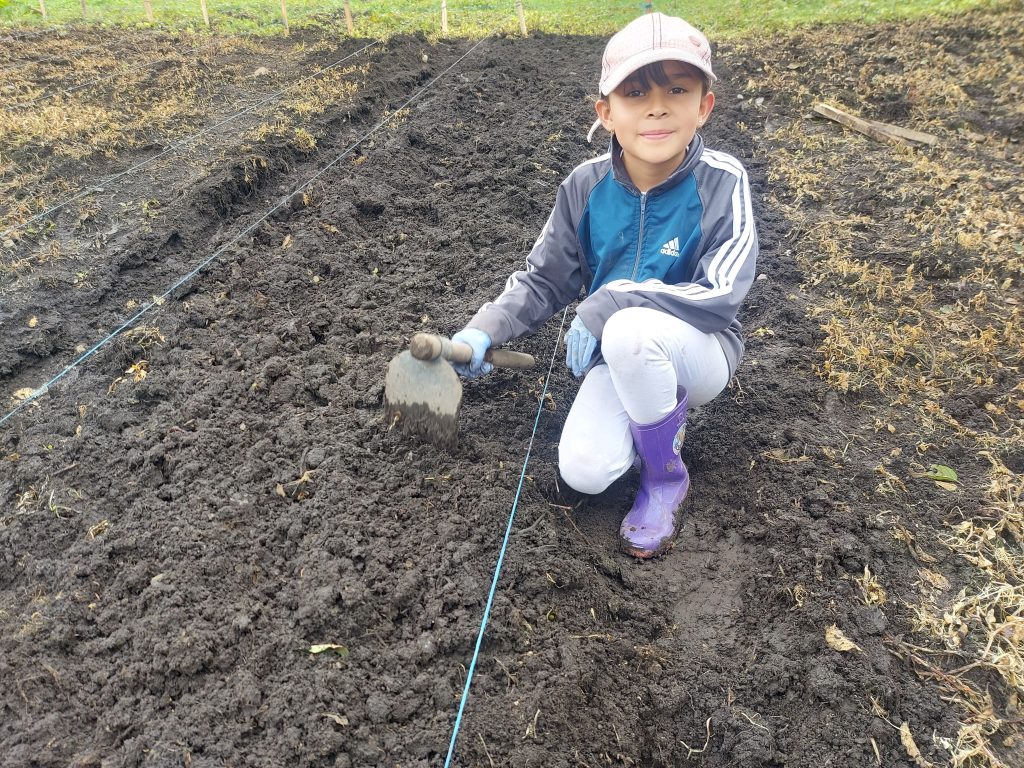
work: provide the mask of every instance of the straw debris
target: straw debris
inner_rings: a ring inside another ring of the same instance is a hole
[[[907,520],[890,528],[919,566],[919,599],[904,603],[917,637],[900,647],[921,677],[934,681],[963,714],[957,735],[936,734],[935,742],[949,751],[952,766],[1002,766],[996,746],[1013,739],[1022,722],[1018,703],[1024,693],[1024,528],[1020,503],[1024,477],[1006,464],[1024,451],[1024,317],[1019,296],[1024,279],[1024,184],[1011,147],[993,122],[964,131],[979,109],[1015,120],[1024,83],[1024,60],[993,58],[999,44],[970,59],[954,57],[940,46],[923,49],[894,26],[884,65],[868,64],[848,89],[833,87],[827,74],[810,81],[797,69],[769,68],[747,87],[762,93],[785,94],[806,106],[828,101],[856,115],[877,117],[877,92],[899,92],[907,107],[900,124],[939,136],[938,146],[921,148],[882,144],[811,118],[769,122],[768,137],[779,150],[772,155],[770,199],[793,223],[795,257],[805,274],[812,315],[823,333],[816,373],[836,391],[873,393],[891,405],[893,416],[881,415],[881,423],[913,424],[918,455],[974,457],[989,468],[985,478],[962,457],[956,466],[911,461],[909,474],[887,459],[878,463],[876,497],[905,508]],[[924,530],[912,521],[915,507],[909,496],[921,493],[958,504],[943,531]],[[806,50],[839,50],[858,33],[833,29],[806,33]],[[995,41],[1020,39],[1018,18],[970,19]],[[885,591],[868,570],[857,580],[864,603],[884,600]],[[969,570],[953,574],[933,547],[942,546]],[[906,724],[900,734],[910,759],[925,765]],[[904,428],[874,432],[880,455]],[[984,106],[975,100],[983,90],[988,100]]]

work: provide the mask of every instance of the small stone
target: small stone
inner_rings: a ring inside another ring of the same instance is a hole
[[[888,625],[888,620],[882,610],[876,606],[861,606],[855,615],[854,619],[858,627],[867,634],[874,635],[880,635],[885,631]]]
[[[310,449],[306,455],[305,462],[307,467],[311,469],[319,467],[326,458],[326,452],[324,448],[318,446]]]
[[[165,581],[166,573],[159,573],[150,580],[150,587],[156,590],[164,592],[172,592],[176,589],[170,584]]]
[[[436,654],[436,646],[432,637],[428,634],[425,633],[420,636],[416,642],[417,647],[422,657],[427,660],[432,659]]]
[[[379,724],[387,721],[391,708],[387,699],[381,692],[374,692],[369,695],[366,704],[368,717],[372,723]]]

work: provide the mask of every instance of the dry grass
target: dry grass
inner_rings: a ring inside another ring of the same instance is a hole
[[[881,93],[902,99],[904,117],[889,121],[939,135],[940,145],[932,150],[884,145],[809,117],[773,126],[772,200],[795,223],[797,258],[806,273],[815,316],[825,334],[817,373],[840,391],[875,391],[896,407],[893,418],[916,423],[919,455],[935,444],[976,457],[988,467],[988,487],[937,538],[972,570],[955,594],[935,564],[921,570],[921,600],[909,605],[920,644],[904,648],[922,676],[935,680],[962,709],[962,727],[956,735],[936,735],[936,744],[948,750],[950,766],[1003,766],[1001,755],[1019,745],[1024,689],[1024,521],[1021,510],[1024,477],[1006,467],[1006,458],[1024,451],[1024,324],[1020,299],[1024,278],[1024,181],[1013,158],[1015,149],[998,124],[1021,124],[1024,62],[1005,53],[1024,28],[1021,14],[969,20],[995,39],[978,55],[954,56],[937,41],[904,28],[894,32],[880,53],[863,66],[851,62],[858,34],[808,33],[798,49],[830,52],[825,73],[816,62],[781,70],[766,66],[764,78],[747,84],[748,92],[790,94],[805,111],[822,101],[868,118],[887,120],[873,111]],[[905,498],[906,485],[881,464],[879,493],[894,499]],[[875,578],[867,571],[858,581],[864,603],[885,599]]]
[[[284,140],[301,152],[308,153],[315,149],[318,137],[308,129],[312,128],[308,121],[330,109],[343,109],[351,103],[359,87],[358,81],[367,75],[369,68],[368,64],[332,70],[322,76],[304,82],[287,92],[265,121],[252,130],[245,133],[245,140],[263,142],[271,139]]]
[[[100,47],[77,58],[71,78],[61,63],[30,65],[5,74],[4,104],[26,106],[0,110],[0,211],[0,231],[22,224],[30,217],[80,190],[80,183],[95,183],[96,170],[107,160],[115,160],[110,174],[121,168],[117,159],[143,147],[177,140],[253,101],[253,68],[231,56],[239,52],[250,54],[259,49],[259,42],[240,38],[219,38],[193,53],[194,41],[184,40],[171,45],[155,36],[144,41],[145,48],[122,62]],[[289,92],[280,106],[303,117],[322,113],[332,98],[351,97],[351,93],[344,94],[341,80],[347,72],[332,71]],[[280,86],[273,81],[260,81],[257,94]],[[92,166],[80,182],[68,170]],[[159,63],[158,67],[134,66],[134,60]],[[17,231],[9,238],[16,241],[22,233]],[[296,54],[308,47],[300,43]]]

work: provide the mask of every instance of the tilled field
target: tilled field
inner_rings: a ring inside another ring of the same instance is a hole
[[[953,512],[983,506],[983,461],[950,441],[940,459],[962,471],[956,499],[928,479],[892,494],[881,488],[894,447],[912,456],[920,444],[911,434],[892,445],[900,408],[876,389],[843,392],[816,375],[827,333],[807,313],[825,300],[827,286],[808,280],[806,244],[792,217],[795,184],[777,179],[778,154],[793,151],[778,126],[809,122],[812,93],[754,87],[772,71],[800,72],[810,90],[895,65],[889,37],[963,57],[1002,47],[1018,61],[1020,16],[1005,14],[897,27],[846,30],[842,61],[810,46],[815,34],[718,47],[719,99],[705,138],[747,164],[760,226],[762,274],[742,311],[748,354],[729,391],[694,415],[683,454],[694,477],[679,545],[661,560],[640,563],[616,553],[617,526],[637,487],[632,474],[601,496],[581,501],[557,485],[556,441],[577,385],[556,353],[560,318],[516,345],[545,364],[530,374],[500,372],[465,387],[459,445],[447,453],[388,428],[381,407],[385,365],[418,329],[452,334],[521,264],[552,205],[557,184],[576,164],[604,150],[585,144],[603,39],[547,36],[440,42],[402,36],[367,54],[348,78],[356,87],[302,124],[312,144],[289,133],[220,137],[209,168],[178,166],[90,197],[87,217],[70,205],[51,226],[21,231],[0,247],[0,370],[5,414],[216,251],[213,263],[0,425],[0,748],[4,766],[432,766],[442,764],[551,354],[556,360],[454,762],[466,766],[904,766],[949,763],[967,714],[906,651],[929,644],[913,612],[924,554],[952,592],[973,578],[960,559],[932,544]],[[975,685],[992,685],[1003,730],[991,732],[991,763],[1021,764],[1011,734],[1021,716],[992,671],[978,669]],[[1001,171],[1019,161],[1020,109],[974,94],[1004,139]],[[231,54],[240,73],[262,67],[299,74],[291,50],[238,49]],[[99,177],[161,151],[158,143],[94,162]],[[911,114],[886,96],[866,116],[897,122]],[[48,169],[94,183],[80,160]],[[825,638],[833,626],[858,647],[843,652]],[[377,123],[391,117],[368,141],[327,167]],[[891,149],[864,152],[868,174]],[[323,50],[310,68],[333,61],[339,50]],[[15,164],[36,150],[6,147]],[[326,642],[344,648],[314,655],[309,647]],[[960,113],[949,118],[947,140],[962,126]]]

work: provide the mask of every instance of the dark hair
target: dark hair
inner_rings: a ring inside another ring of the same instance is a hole
[[[645,91],[650,90],[652,85],[665,86],[670,85],[670,80],[665,70],[665,61],[658,61],[644,66],[629,75],[623,82],[635,82]],[[706,95],[710,89],[710,81],[707,75],[698,68],[683,62],[701,80],[702,88],[702,97]],[[602,99],[607,97],[603,94]]]

